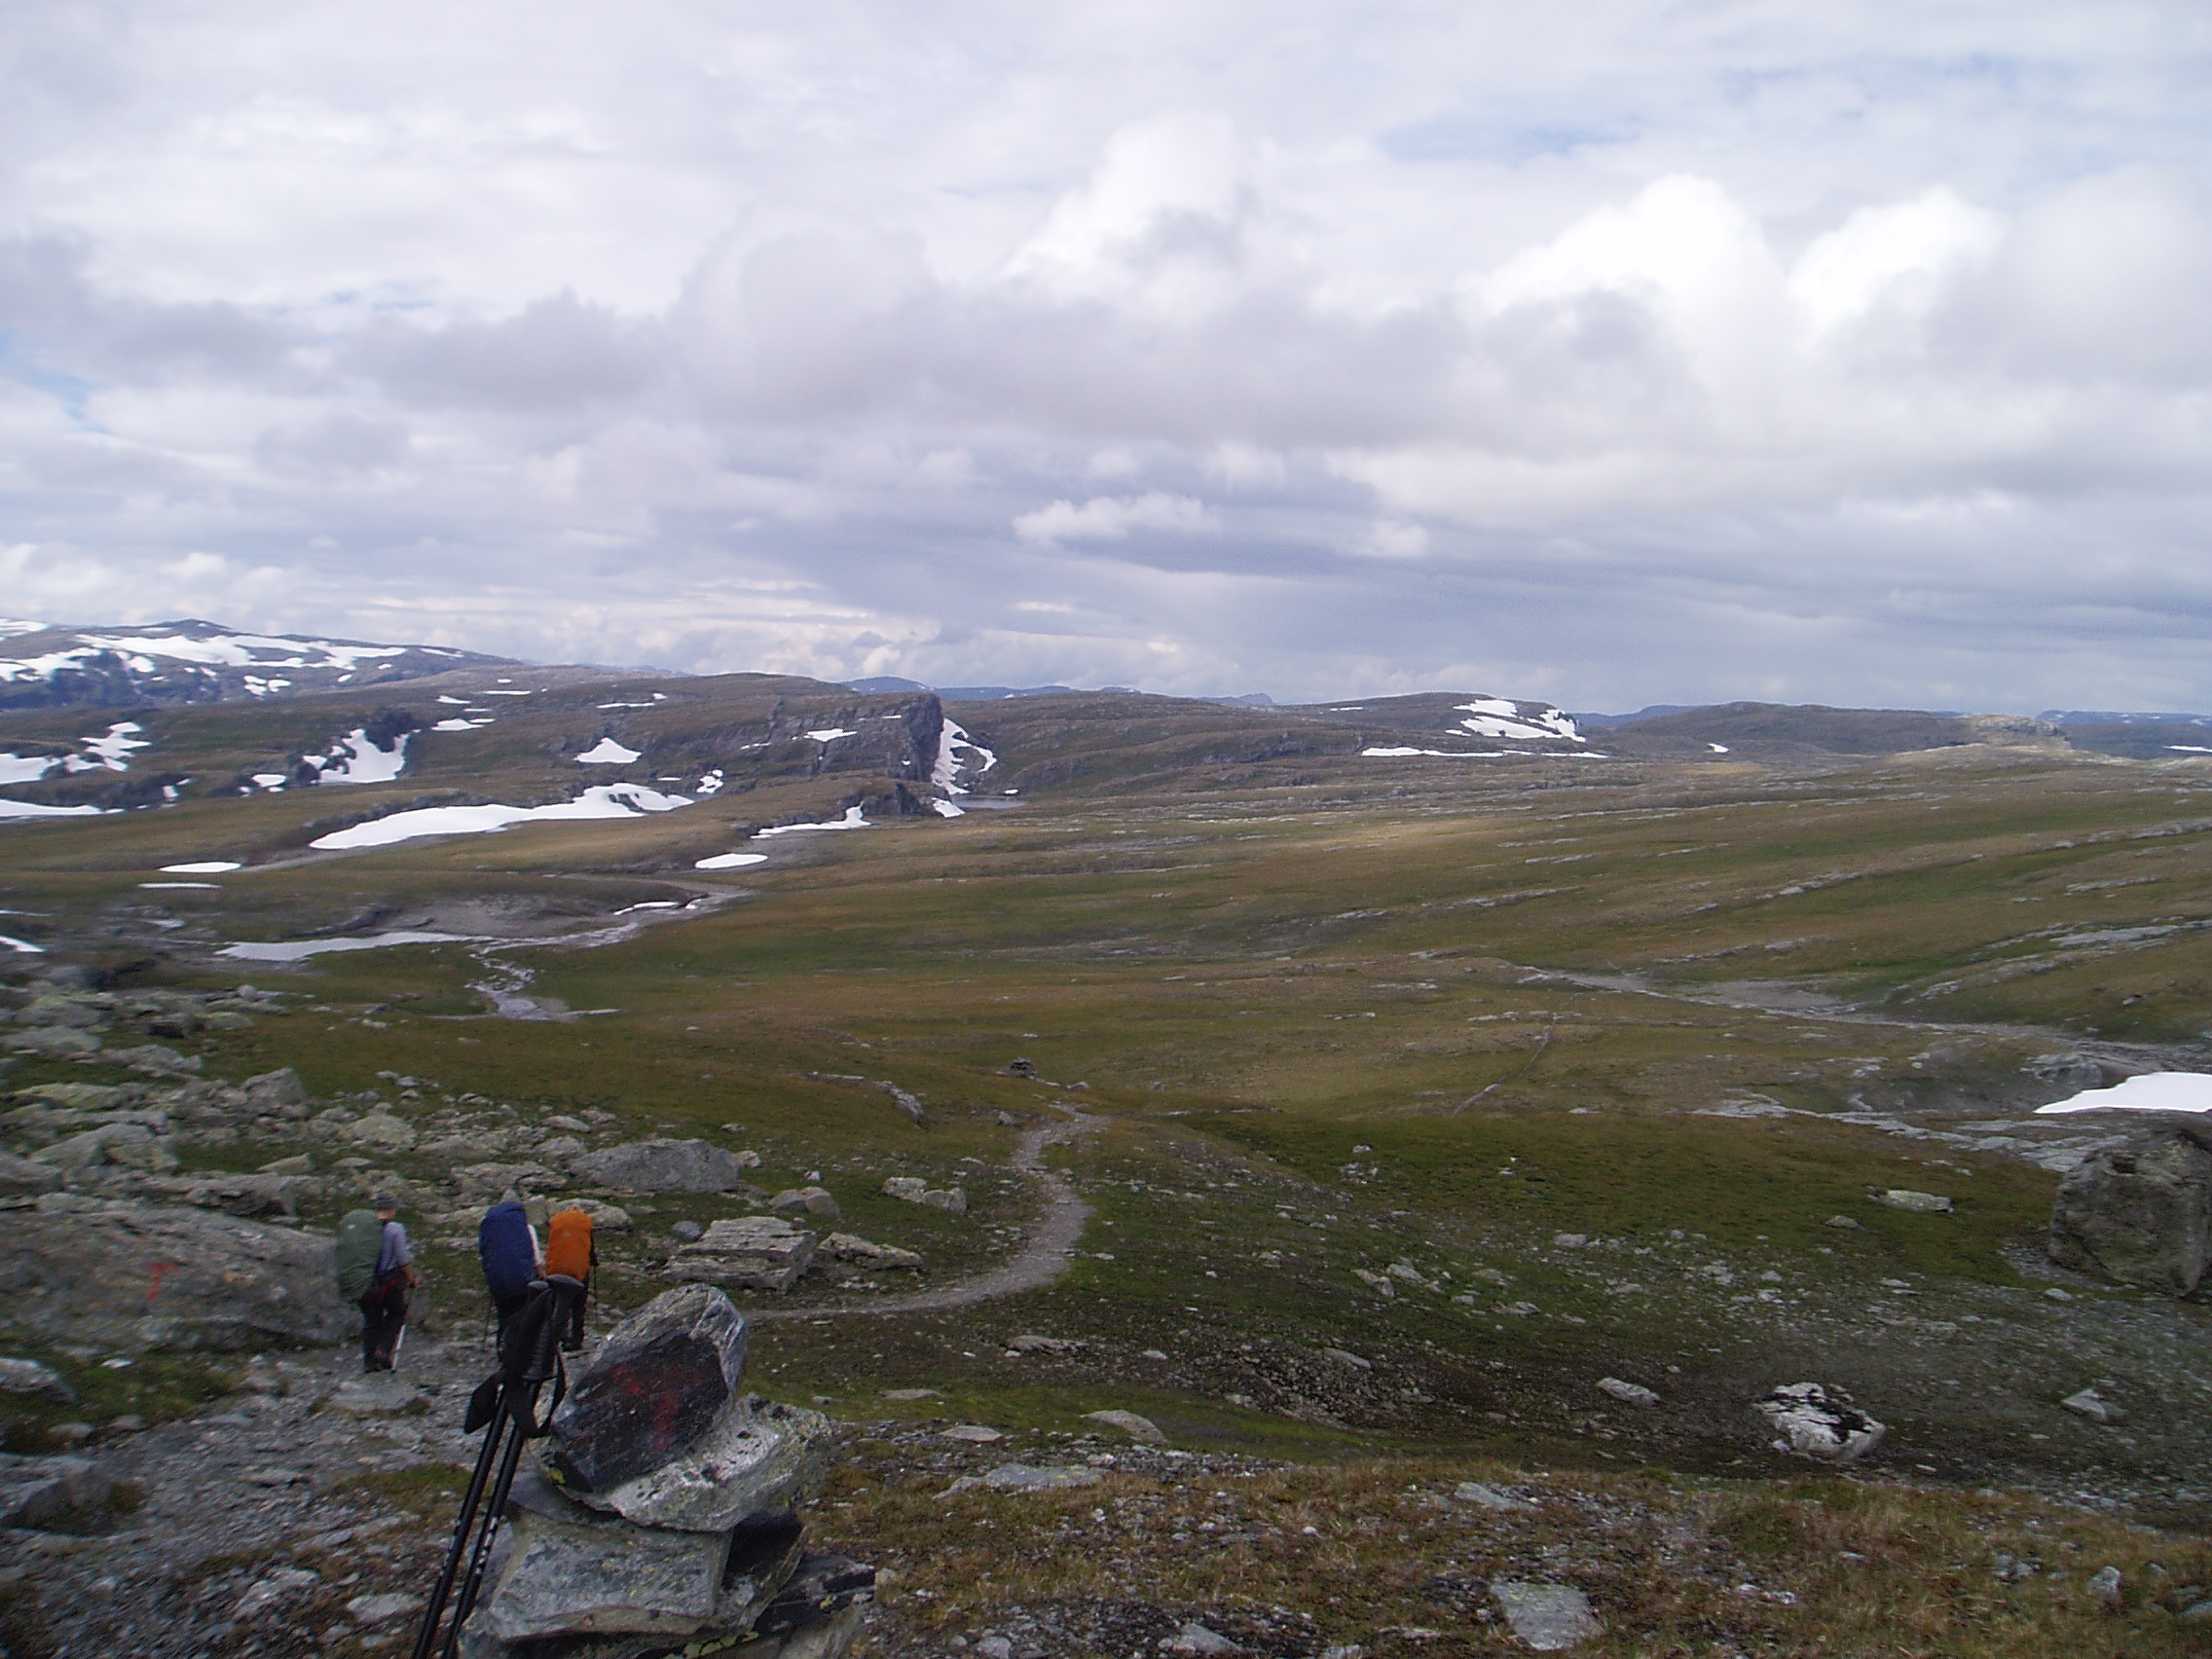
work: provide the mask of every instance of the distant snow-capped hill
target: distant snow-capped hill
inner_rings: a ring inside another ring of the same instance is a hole
[[[197,703],[258,699],[402,681],[467,668],[504,666],[509,660],[451,648],[244,633],[203,620],[188,619],[148,625],[70,626],[16,621],[0,622],[0,709]]]

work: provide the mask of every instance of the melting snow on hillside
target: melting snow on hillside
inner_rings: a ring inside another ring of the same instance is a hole
[[[319,768],[321,784],[379,784],[396,781],[404,766],[408,734],[398,734],[390,751],[376,747],[365,728],[357,728],[336,742],[327,757],[309,761]]]
[[[1535,715],[1522,715],[1520,705],[1506,698],[1483,697],[1455,708],[1472,717],[1457,723],[1475,735],[1508,740],[1530,741],[1560,739],[1586,744],[1570,717],[1555,707],[1543,704]]]
[[[693,789],[696,793],[705,796],[710,796],[719,792],[724,786],[724,773],[719,769],[712,769],[703,774]]]
[[[425,808],[400,812],[327,834],[310,843],[319,850],[359,850],[428,836],[499,832],[518,823],[634,818],[694,804],[689,797],[665,794],[641,785],[616,785],[589,788],[572,800],[530,808],[497,805]]]
[[[24,756],[9,753],[0,753],[0,784],[21,783],[38,781],[60,762],[60,757],[49,756]]]
[[[942,723],[937,756],[933,763],[932,784],[949,794],[963,794],[970,792],[960,781],[962,773],[972,768],[972,776],[978,778],[996,765],[997,757],[994,752],[975,742],[958,722],[946,718]],[[965,759],[957,753],[964,750],[969,753]]]
[[[1399,746],[1376,746],[1362,749],[1363,756],[1380,757],[1407,757],[1416,756],[1468,758],[1609,758],[1604,752],[1587,751],[1551,752],[1547,751],[1450,751]]]
[[[2083,1091],[2064,1100],[2038,1108],[2038,1115],[2059,1115],[2104,1109],[2123,1109],[2201,1113],[2212,1112],[2212,1076],[2181,1072],[2154,1072],[2131,1077],[2110,1088]]]
[[[592,748],[575,756],[573,760],[582,764],[629,764],[641,758],[641,752],[629,749],[618,743],[610,736],[604,736]]]
[[[733,852],[714,856],[694,862],[697,869],[714,870],[740,867],[766,862],[768,855],[756,853]]]
[[[102,809],[91,805],[69,806],[57,806],[0,798],[0,819],[33,819],[62,817],[80,817],[101,815]]]
[[[107,652],[117,653],[135,674],[154,674],[162,660],[206,666],[271,668],[357,668],[362,661],[406,655],[407,646],[370,645],[240,634],[201,640],[182,635],[149,637],[114,636],[86,633],[74,646],[36,657],[0,660],[0,681],[49,680]],[[263,679],[257,696],[289,685],[290,682]],[[10,626],[0,631],[9,635],[40,630]]]
[[[815,730],[809,730],[805,735],[811,739],[825,744],[839,739],[858,735],[854,730],[843,728],[824,728]]]
[[[98,769],[129,771],[130,754],[151,746],[151,740],[134,736],[144,728],[135,721],[121,721],[110,725],[102,736],[81,739],[81,752],[63,756],[0,754],[0,784],[37,782],[58,771],[66,775]],[[9,814],[13,816],[35,816],[44,814],[25,811]],[[26,803],[2,803],[20,807]]]
[[[862,806],[856,805],[847,809],[841,819],[836,821],[795,824],[766,828],[756,830],[753,838],[756,840],[778,835],[803,831],[851,830],[873,827],[865,820]]]

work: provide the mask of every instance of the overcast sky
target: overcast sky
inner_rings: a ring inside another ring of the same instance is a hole
[[[1735,698],[1989,709],[2212,707],[2212,12],[2201,0],[1454,0],[781,3],[75,1],[0,10],[0,614],[88,623],[204,616],[242,625],[611,663],[1315,697],[1451,686],[1604,709]]]

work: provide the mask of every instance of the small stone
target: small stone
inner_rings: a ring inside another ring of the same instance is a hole
[[[64,1379],[42,1363],[23,1358],[0,1358],[0,1392],[40,1397],[61,1404],[75,1404],[78,1397]]]
[[[1139,1357],[1149,1361],[1165,1362],[1169,1357],[1165,1351],[1156,1348],[1148,1348],[1140,1351]]]
[[[803,1213],[827,1219],[838,1219],[842,1212],[834,1197],[819,1185],[780,1191],[770,1200],[770,1209],[780,1213]]]
[[[2042,1293],[2045,1299],[2057,1303],[2071,1303],[2074,1299],[2073,1295],[2062,1287],[2053,1286],[2047,1288]]]
[[[1836,1215],[1830,1217],[1823,1224],[1826,1227],[1843,1230],[1863,1231],[1863,1224],[1849,1215]]]
[[[2112,1606],[2119,1606],[2122,1601],[2123,1579],[2121,1571],[2115,1566],[2108,1565],[2098,1569],[2089,1579],[2089,1590],[2098,1600]]]
[[[1525,1300],[1502,1306],[1498,1310],[1510,1316],[1525,1318],[1540,1316],[1541,1309],[1535,1305]]]
[[[945,1438],[979,1444],[988,1444],[1005,1438],[1003,1432],[987,1425],[974,1424],[958,1424],[941,1431]]]
[[[867,1269],[882,1271],[922,1271],[925,1266],[924,1257],[912,1251],[871,1241],[854,1235],[835,1232],[823,1239],[820,1248],[822,1254]]]
[[[1086,1420],[1094,1421],[1121,1430],[1134,1440],[1146,1444],[1164,1444],[1167,1437],[1152,1420],[1135,1413],[1118,1409],[1091,1412],[1086,1415]]]
[[[387,1415],[405,1410],[422,1397],[421,1390],[403,1379],[399,1372],[380,1372],[371,1375],[347,1379],[327,1400],[331,1409],[362,1416]]]
[[[1162,1639],[1159,1645],[1165,1652],[1194,1655],[1233,1653],[1245,1651],[1240,1645],[1198,1622],[1186,1622],[1173,1637]]]
[[[1953,1200],[1947,1197],[1909,1190],[1894,1189],[1880,1193],[1878,1201],[1890,1207],[1916,1213],[1952,1213],[1955,1208]]]
[[[694,1220],[685,1219],[675,1222],[668,1230],[672,1235],[682,1241],[690,1242],[700,1239],[705,1232],[704,1225]]]
[[[912,1387],[885,1390],[883,1396],[887,1400],[909,1402],[930,1398],[940,1397],[940,1391],[927,1387]]]
[[[1008,1639],[998,1636],[982,1638],[977,1644],[977,1650],[982,1659],[1013,1659],[1013,1644]]]
[[[1015,1353],[1045,1353],[1056,1355],[1073,1354],[1088,1346],[1080,1341],[1054,1338],[1033,1333],[1026,1333],[1013,1337],[1006,1346]]]
[[[1641,1407],[1657,1406],[1661,1397],[1651,1389],[1617,1378],[1605,1377],[1596,1384],[1601,1391],[1621,1402]]]
[[[1516,1636],[1537,1652],[1567,1650],[1603,1633],[1585,1593],[1572,1586],[1516,1581],[1493,1581],[1491,1587]]]
[[[355,1597],[347,1604],[347,1611],[363,1626],[374,1626],[387,1622],[412,1612],[424,1604],[424,1597],[407,1593],[392,1592]]]
[[[2062,1409],[2099,1424],[2116,1424],[2125,1420],[2127,1414],[2123,1409],[2104,1399],[2096,1388],[2090,1387],[2079,1391],[2060,1402]]]
[[[312,1571],[296,1568],[278,1568],[256,1582],[242,1595],[232,1610],[233,1622],[247,1623],[282,1601],[318,1586],[321,1582],[319,1575]]]
[[[1553,1241],[1554,1247],[1575,1249],[1587,1246],[1590,1241],[1589,1235],[1577,1233],[1560,1233],[1554,1235]]]

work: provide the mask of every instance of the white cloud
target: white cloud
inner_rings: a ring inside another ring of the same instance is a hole
[[[1017,535],[1027,542],[1050,543],[1076,540],[1120,540],[1136,529],[1184,534],[1216,530],[1220,525],[1198,498],[1153,492],[1134,498],[1090,498],[1079,505],[1068,499],[1055,500],[1044,508],[1015,517],[1012,524]]]

